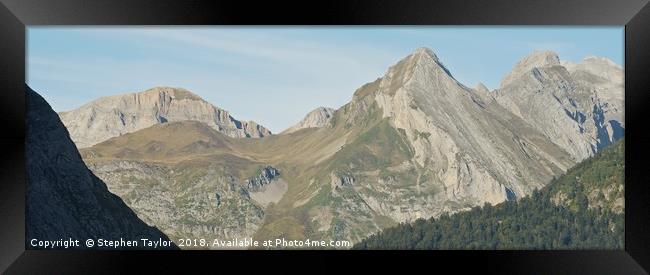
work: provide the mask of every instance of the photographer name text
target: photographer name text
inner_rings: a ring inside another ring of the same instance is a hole
[[[152,249],[173,247],[174,245],[171,241],[160,239],[157,240],[144,238],[131,240],[122,238],[112,240],[99,238],[94,240],[93,238],[82,240],[67,238],[69,239],[48,240],[31,239],[29,243],[32,248],[51,249],[87,248],[109,248],[116,249],[133,248]]]

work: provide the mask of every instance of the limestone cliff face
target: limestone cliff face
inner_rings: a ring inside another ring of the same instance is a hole
[[[622,129],[625,125],[624,116],[624,69],[607,58],[590,56],[584,59],[579,63],[575,64],[570,62],[562,62],[562,65],[570,72],[573,79],[580,85],[587,86],[594,92],[596,97],[600,99],[601,107],[603,109],[606,121],[611,123],[606,123],[609,134],[616,134],[616,129],[611,124],[619,123]],[[620,138],[620,135],[615,135],[612,140]]]
[[[468,88],[457,82],[432,51],[425,49],[420,49],[390,68],[380,83],[375,98],[383,112],[383,116],[390,118],[395,128],[403,130],[414,152],[414,164],[423,174],[426,170],[432,183],[442,184],[446,200],[458,202],[470,201],[474,204],[499,203],[515,195],[522,196],[529,193],[532,189],[541,187],[554,175],[570,167],[572,163],[565,152],[549,141],[540,133],[498,105],[485,87],[481,85],[475,89]]]
[[[75,239],[81,242],[81,249],[85,248],[84,241],[89,238],[96,239],[118,240],[122,238],[129,240],[137,240],[141,238],[170,240],[157,229],[146,224],[117,196],[109,192],[105,184],[86,167],[68,133],[56,114],[41,96],[27,87],[26,100],[27,104],[26,159],[27,182],[26,233],[27,247],[31,248],[28,240],[35,239],[44,240]]]
[[[623,112],[623,77],[621,68],[601,58],[587,58],[581,64],[561,63],[554,52],[535,52],[518,64],[510,75],[506,77],[495,94],[497,102],[512,113],[521,118],[571,155],[576,162],[593,155],[609,144],[623,136],[624,129]]]
[[[575,163],[567,152],[552,142],[542,133],[497,103],[492,93],[482,84],[473,89],[459,83],[431,50],[423,48],[417,50],[394,65],[380,78],[359,88],[354,94],[352,100],[334,113],[330,122],[331,126],[302,134],[321,134],[346,137],[345,143],[328,161],[313,167],[320,172],[304,181],[328,191],[329,199],[309,210],[318,232],[332,238],[358,241],[370,232],[375,232],[396,223],[461,211],[486,203],[494,204],[522,197],[543,186],[554,176],[562,173]]]
[[[335,110],[331,108],[324,107],[320,107],[315,109],[310,112],[299,122],[295,125],[289,128],[282,132],[284,134],[290,133],[306,128],[317,128],[327,126]]]
[[[271,135],[270,131],[257,123],[250,121],[239,121],[232,117],[228,111],[215,107],[189,91],[180,88],[156,87],[143,92],[106,97],[95,100],[75,110],[59,113],[60,117],[78,148],[88,147],[113,137],[136,131],[157,124],[175,121],[193,120],[202,122],[228,136],[241,138],[248,137],[257,138]]]
[[[335,122],[344,121],[348,129],[367,127],[372,116],[379,112],[399,134],[394,138],[406,140],[412,154],[402,164],[385,167],[361,167],[352,161],[345,167],[336,169],[329,180],[334,196],[343,203],[333,208],[334,216],[343,221],[336,225],[333,235],[351,237],[357,230],[372,230],[365,223],[381,229],[380,219],[372,217],[371,213],[399,222],[459,211],[485,203],[495,204],[525,196],[548,183],[552,177],[562,174],[579,160],[600,150],[611,141],[621,137],[608,131],[604,114],[609,112],[613,118],[622,102],[609,102],[584,95],[605,94],[599,97],[622,97],[622,90],[614,83],[621,83],[610,63],[598,62],[599,68],[594,69],[592,64],[579,65],[571,73],[563,67],[557,55],[551,52],[536,52],[522,60],[504,80],[502,88],[493,93],[481,84],[472,89],[460,84],[430,49],[421,48],[392,66],[383,77],[356,90],[352,101],[334,114]],[[379,151],[382,158],[388,159],[396,157]],[[399,147],[399,142],[394,142],[382,146]],[[356,154],[356,158],[369,158],[361,154]],[[364,147],[374,148],[366,141]]]

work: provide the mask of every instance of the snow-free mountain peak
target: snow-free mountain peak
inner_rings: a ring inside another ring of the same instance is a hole
[[[330,108],[326,107],[318,107],[310,112],[298,123],[282,132],[285,134],[290,133],[306,128],[317,128],[326,126],[328,124],[334,113],[335,109]]]
[[[434,52],[435,51],[425,47],[421,47],[416,49],[413,53],[403,60],[409,60],[417,66],[413,66],[413,69],[438,69],[450,76],[452,75],[447,68],[443,65],[438,57]]]
[[[415,49],[412,54],[412,55],[420,57],[427,57],[432,59],[436,61],[438,61],[438,58],[434,51],[429,48],[425,47],[421,47],[416,49]]]
[[[595,56],[589,56],[582,59],[579,63],[575,63],[567,61],[563,61],[562,64],[568,71],[575,75],[582,75],[587,78],[589,74],[601,78],[601,81],[607,81],[617,85],[622,85],[624,80],[623,75],[623,68],[608,58]]]
[[[438,86],[456,86],[458,83],[432,50],[427,48],[418,48],[410,54],[391,66],[381,79],[376,90],[382,93],[391,96],[396,94],[400,89],[406,91],[420,91],[423,89],[402,89],[406,86],[415,84],[418,85],[427,85],[434,84]],[[435,90],[442,93],[450,92],[442,89]]]
[[[157,124],[175,121],[193,120],[202,122],[228,136],[241,138],[248,137],[256,138],[271,135],[270,131],[264,127],[254,122],[240,121],[232,117],[228,111],[214,106],[195,94],[185,89],[168,87],[155,87],[141,92],[117,95],[99,98],[74,110],[58,113],[78,148],[88,147],[113,137],[136,131]]]
[[[543,52],[538,51],[521,60],[504,80],[495,94],[498,103],[543,133],[572,156],[577,162],[593,155],[622,136],[624,131],[623,110],[623,89],[622,84],[623,72],[602,58],[588,58],[577,64],[560,60],[555,53],[547,51]]]
[[[471,197],[478,201],[494,203],[525,194],[538,187],[557,171],[562,171],[570,165],[569,156],[550,141],[543,138],[541,133],[533,129],[523,121],[495,103],[491,92],[485,87],[469,88],[455,80],[440,62],[424,51],[417,52],[398,62],[382,78],[373,102],[368,102],[365,107],[376,103],[384,118],[388,118],[389,124],[402,133],[410,146],[413,155],[411,162],[413,166],[436,172],[436,180],[443,186],[441,195],[450,200]],[[533,155],[546,159],[545,163],[534,162]],[[526,148],[524,153],[519,149],[522,145]],[[518,172],[516,176],[511,173],[515,168]]]
[[[501,87],[504,87],[509,84],[514,80],[536,68],[540,68],[553,66],[560,65],[560,60],[556,52],[550,51],[546,51],[537,50],[522,59],[516,64],[511,72],[503,79],[501,83]]]

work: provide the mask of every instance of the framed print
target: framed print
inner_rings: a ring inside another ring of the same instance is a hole
[[[647,132],[645,127],[650,9],[645,1],[457,1],[397,3],[362,1],[299,4],[178,1],[131,1],[127,3],[70,0],[48,1],[1,1],[2,131],[3,162],[0,212],[3,218],[1,268],[10,274],[49,273],[128,272],[139,265],[147,271],[190,271],[218,258],[223,266],[241,259],[277,265],[294,258],[303,263],[334,268],[325,262],[389,259],[415,267],[417,262],[492,273],[566,273],[645,274],[650,267],[648,238]]]

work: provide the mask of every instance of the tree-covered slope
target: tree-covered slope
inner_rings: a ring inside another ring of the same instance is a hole
[[[517,201],[508,201],[495,206],[487,204],[462,213],[426,220],[421,219],[409,224],[402,224],[373,235],[353,247],[357,249],[624,249],[624,141],[620,140],[597,155],[582,162],[571,169],[564,175],[554,180],[545,188]]]

